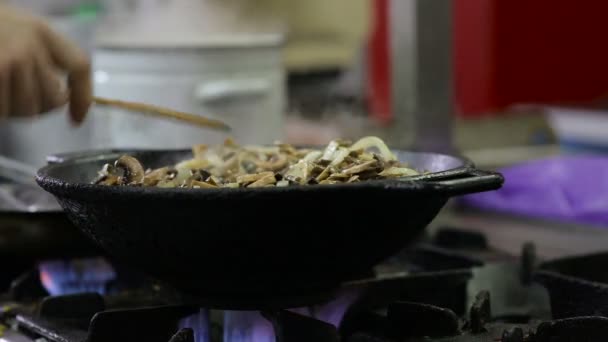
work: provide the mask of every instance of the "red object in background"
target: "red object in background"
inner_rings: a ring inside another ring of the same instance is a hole
[[[463,117],[475,117],[491,111],[501,110],[512,104],[527,103],[547,103],[554,104],[571,103],[588,104],[608,94],[608,46],[603,41],[608,31],[605,21],[608,5],[607,1],[589,1],[580,6],[571,1],[530,0],[455,0],[455,86],[457,106]]]
[[[571,1],[537,0],[454,0],[454,73],[456,109],[462,117],[475,117],[498,112],[513,104],[530,103],[563,104],[589,104],[608,95],[608,45],[603,42],[608,30],[604,22],[608,7],[608,1],[589,1],[579,6]],[[372,117],[381,122],[391,121],[391,82],[389,24],[389,2],[398,0],[374,0],[374,31],[370,39],[368,54],[368,98]]]
[[[369,109],[372,117],[377,121],[381,123],[388,123],[392,119],[391,92],[391,67],[389,31],[390,24],[389,13],[389,0],[373,0],[373,31],[371,35],[367,52],[368,70],[367,94]]]
[[[494,32],[495,12],[498,1],[490,0],[454,0],[454,35],[453,39],[454,63],[454,79],[455,85],[454,89],[456,101],[456,109],[459,114],[466,116],[495,109],[498,102],[496,91],[495,58],[495,36]]]

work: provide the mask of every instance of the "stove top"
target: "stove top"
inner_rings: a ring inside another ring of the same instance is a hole
[[[608,274],[604,266],[608,261],[608,253],[562,258],[542,262],[536,257],[535,244],[524,243],[519,254],[515,256],[490,248],[484,234],[446,227],[379,266],[373,271],[347,283],[324,304],[298,308],[251,311],[225,311],[202,307],[188,298],[153,280],[101,258],[44,262],[13,280],[9,290],[0,297],[0,342],[105,342],[109,341],[208,342],[300,342],[392,342],[409,341],[476,342],[525,342],[605,341],[608,334]]]

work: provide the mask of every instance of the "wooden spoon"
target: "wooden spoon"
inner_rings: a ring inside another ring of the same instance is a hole
[[[199,115],[182,112],[170,109],[147,104],[119,100],[94,97],[94,102],[99,105],[104,105],[118,107],[134,113],[139,113],[158,117],[159,118],[171,119],[180,121],[207,128],[225,131],[229,131],[232,129],[227,124],[221,121],[206,118]]]

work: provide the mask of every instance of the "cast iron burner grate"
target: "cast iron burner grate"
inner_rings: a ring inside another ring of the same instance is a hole
[[[521,258],[512,258],[491,250],[482,235],[451,229],[439,234],[436,239],[408,250],[383,265],[384,271],[371,278],[355,280],[344,285],[336,300],[327,304],[288,310],[262,310],[260,318],[269,326],[275,342],[416,342],[421,341],[464,342],[529,342],[606,341],[608,334],[608,284],[602,272],[608,255],[599,255],[565,259],[542,264],[537,270],[533,244],[524,246]],[[244,337],[226,340],[226,321],[217,320],[218,311],[183,302],[170,291],[154,285],[133,289],[128,288],[112,294],[81,293],[49,297],[33,272],[29,272],[15,281],[0,311],[0,333],[3,341],[70,342],[146,341],[157,342],[228,342],[265,341]],[[553,317],[536,314],[546,307],[514,312],[501,303],[518,293],[526,293],[520,300],[531,294],[527,290],[539,285],[537,279],[549,288]],[[328,307],[339,302],[345,307],[339,319],[333,321],[322,315]],[[484,282],[480,280],[485,271],[499,270]],[[470,294],[480,284],[489,288]],[[515,283],[508,283],[507,279],[516,279]]]

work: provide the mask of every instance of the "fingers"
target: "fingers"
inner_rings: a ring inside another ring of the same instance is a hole
[[[44,113],[64,105],[67,103],[69,97],[67,92],[64,88],[59,78],[58,73],[53,64],[46,55],[41,54],[36,56],[35,64],[36,78],[38,81],[38,87],[40,98],[40,112]]]
[[[35,68],[33,58],[30,58],[21,60],[12,66],[11,77],[10,81],[11,85],[10,94],[11,100],[10,115],[17,116],[27,117],[35,115],[39,113],[39,107],[38,86],[35,79]]]
[[[92,82],[90,69],[88,66],[85,70],[81,70],[70,73],[69,77],[70,101],[70,114],[73,120],[77,123],[79,123],[83,121],[91,105],[93,96]]]
[[[0,120],[4,119],[10,115],[10,109],[11,105],[10,100],[10,91],[11,87],[10,84],[11,74],[9,65],[5,64],[0,64]]]
[[[41,29],[52,59],[57,66],[68,73],[68,83],[70,94],[70,112],[72,119],[76,122],[81,122],[85,116],[92,102],[92,83],[90,62],[86,54],[76,46],[47,27],[43,25]]]

